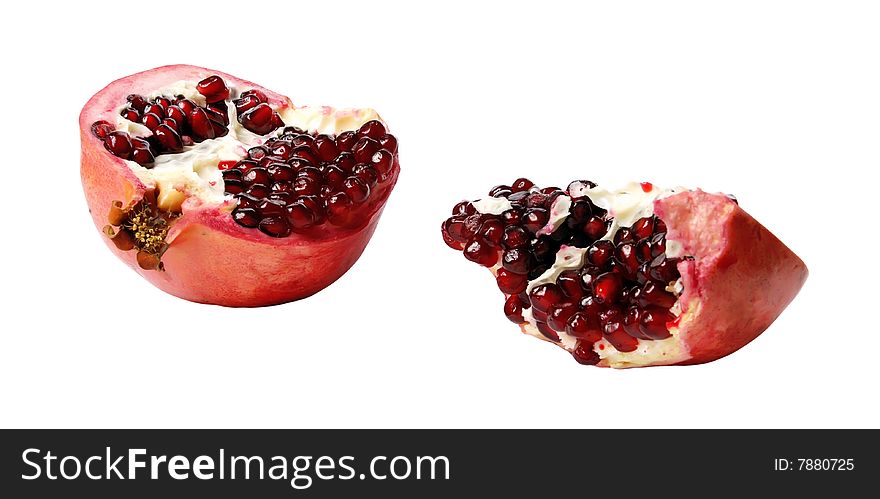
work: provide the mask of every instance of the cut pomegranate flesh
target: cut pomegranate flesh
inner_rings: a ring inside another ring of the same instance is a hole
[[[83,147],[82,178],[94,222],[108,236],[114,250],[132,255],[119,255],[158,287],[189,300],[227,305],[252,306],[283,302],[307,296],[331,283],[352,265],[369,239],[399,174],[398,142],[373,110],[294,107],[289,99],[231,75],[192,66],[166,66],[118,80],[94,96],[84,108],[80,119]],[[147,247],[139,238],[142,234],[131,220],[138,209],[167,226],[160,243]],[[274,277],[264,282],[252,274],[256,270]]]
[[[566,190],[536,187],[529,179],[519,178],[510,185],[495,186],[484,199],[458,202],[440,229],[446,244],[475,262],[491,269],[505,298],[504,314],[527,333],[566,348],[579,363],[616,367],[700,363],[714,360],[741,348],[768,327],[799,290],[808,273],[800,259],[728,197],[683,189],[661,190],[649,183],[633,184],[618,191],[608,191],[589,181],[573,181]],[[765,296],[763,303],[756,303],[754,292]]]

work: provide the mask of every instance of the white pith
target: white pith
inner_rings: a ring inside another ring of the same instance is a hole
[[[606,235],[602,239],[612,240],[619,227],[631,226],[637,219],[653,215],[655,200],[689,189],[683,188],[662,189],[654,186],[644,189],[640,183],[630,183],[619,189],[609,190],[599,186],[591,188],[586,184],[573,185],[569,193],[576,197],[587,195],[596,206],[606,209],[614,220]],[[679,327],[670,327],[671,337],[663,340],[640,340],[637,349],[631,352],[620,352],[604,338],[596,343],[593,349],[599,355],[602,365],[621,368],[646,365],[671,364],[687,360],[689,353],[678,337]],[[563,245],[556,255],[555,263],[544,274],[529,282],[527,291],[540,284],[555,283],[559,274],[568,269],[579,269],[583,266],[587,249]],[[570,196],[558,196],[551,207],[549,223],[537,234],[550,234],[565,221],[572,201]],[[521,325],[524,332],[543,340],[548,339],[538,330],[530,308],[522,311],[525,322]],[[666,254],[669,259],[684,256],[680,241],[671,240],[667,237]],[[561,346],[570,351],[576,348],[578,339],[564,332],[558,332]],[[688,309],[677,323],[684,323],[699,309],[699,303],[689,303]],[[678,298],[683,290],[680,280],[668,283],[667,289]],[[491,213],[480,209],[492,203],[483,199],[473,204],[482,213]],[[681,305],[678,299],[670,310],[676,316],[681,315]],[[492,271],[497,273],[497,265]]]
[[[244,128],[238,121],[235,106],[229,103],[229,123],[227,136],[206,140],[184,148],[182,153],[157,155],[150,169],[126,159],[126,163],[144,185],[158,189],[157,201],[160,209],[180,213],[184,200],[191,199],[202,205],[220,205],[234,198],[224,194],[225,186],[217,163],[242,159],[248,149],[261,144],[271,137],[277,135],[277,130],[265,136],[257,135]],[[368,121],[381,118],[373,109],[336,109],[327,106],[317,107],[288,107],[277,110],[286,126],[295,126],[310,132],[336,134],[350,130],[355,130]],[[205,104],[205,98],[197,91],[195,82],[179,81],[154,91],[145,97],[149,99],[161,96],[173,97],[180,94],[201,106]],[[116,128],[133,136],[146,137],[151,132],[143,125],[129,121],[119,114],[127,105],[123,103],[116,111]],[[250,88],[239,88],[227,81],[230,92],[229,102]],[[232,209],[235,203],[230,203],[228,209]]]

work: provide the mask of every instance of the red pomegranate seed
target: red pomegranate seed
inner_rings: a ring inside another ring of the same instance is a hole
[[[654,216],[644,217],[639,219],[633,224],[631,228],[635,238],[639,240],[651,237],[654,231]]]
[[[524,320],[522,315],[523,305],[520,299],[517,295],[511,295],[506,300],[504,306],[504,312],[508,319],[517,324],[524,322]]]
[[[503,268],[497,270],[496,281],[499,288],[503,293],[508,294],[517,295],[525,291],[528,283],[528,279],[525,275],[517,274]]]
[[[215,74],[200,81],[197,85],[197,91],[205,97],[206,101],[211,103],[225,100],[229,95],[229,91],[223,79]]]
[[[528,246],[531,238],[529,234],[522,227],[516,226],[507,226],[505,229],[502,239],[502,244],[505,248],[509,249],[524,248]]]
[[[365,164],[359,164],[353,169],[353,173],[356,177],[360,179],[367,185],[372,189],[378,182],[379,175],[373,167]]]
[[[139,112],[142,112],[148,103],[144,97],[140,95],[136,94],[129,94],[126,99],[131,107]]]
[[[654,305],[666,309],[672,307],[676,301],[675,296],[665,290],[663,286],[659,285],[653,281],[648,281],[640,288],[637,299],[639,306],[644,307],[650,305]]]
[[[527,230],[533,234],[537,233],[542,228],[546,225],[549,220],[549,213],[544,208],[530,208],[525,211],[522,217],[522,226]]]
[[[675,320],[675,317],[666,309],[654,306],[644,307],[641,313],[640,322],[640,329],[643,334],[655,340],[661,340],[671,336],[667,328],[666,324]]]
[[[650,339],[650,338],[642,334],[639,323],[641,315],[641,310],[635,306],[631,306],[626,312],[622,321],[622,326],[625,332],[634,338],[641,339]]]
[[[286,203],[280,200],[264,199],[256,207],[258,212],[264,217],[276,215],[282,215],[286,214]]]
[[[637,259],[640,263],[649,262],[653,259],[651,246],[650,239],[646,238],[639,241],[635,246],[634,252]]]
[[[129,121],[133,122],[138,123],[140,118],[140,112],[130,108],[126,108],[121,111],[120,115]]]
[[[353,172],[353,170],[356,165],[353,154],[349,152],[341,152],[332,162],[339,167],[344,171],[349,172]]]
[[[323,200],[316,196],[300,196],[295,201],[303,204],[311,210],[315,219],[315,225],[319,225],[325,222],[327,218],[326,206]]]
[[[268,185],[270,182],[270,176],[267,169],[261,167],[257,167],[249,170],[243,174],[242,178],[243,182],[247,185],[260,184]]]
[[[395,136],[388,134],[390,135],[386,135],[379,140],[381,147],[396,155],[398,152],[398,142]]]
[[[520,211],[516,209],[511,209],[503,212],[501,216],[503,221],[507,225],[519,225],[522,220],[522,215]]]
[[[587,258],[589,262],[598,267],[603,268],[612,258],[614,256],[615,250],[614,244],[610,241],[606,240],[599,240],[592,244],[587,251]]]
[[[233,160],[231,161],[222,161],[218,162],[218,169],[222,171],[227,170],[228,170],[235,167],[237,163],[237,162]]]
[[[471,238],[465,245],[463,253],[467,259],[483,266],[490,267],[496,264],[498,260],[498,255],[496,250],[481,237],[477,236]]]
[[[584,291],[581,285],[581,281],[579,273],[577,270],[564,270],[557,278],[556,283],[566,296],[574,300],[578,300],[584,295]]]
[[[193,110],[197,107],[193,101],[187,99],[183,99],[178,101],[175,105],[179,107],[183,112],[186,116],[190,116]]]
[[[150,130],[153,131],[162,123],[162,119],[154,113],[147,113],[141,117],[141,123],[145,126]]]
[[[261,91],[256,89],[252,89],[242,93],[240,97],[247,97],[252,96],[262,103],[268,102],[267,96]]]
[[[660,233],[656,233],[651,237],[650,244],[650,259],[654,259],[665,253],[666,247],[666,235],[664,231]]]
[[[354,176],[345,179],[342,184],[343,192],[356,204],[360,204],[367,200],[370,194],[370,187],[358,177]]]
[[[315,223],[315,214],[303,201],[295,201],[287,207],[289,221],[290,221],[293,230],[303,230],[313,226]]]
[[[306,134],[299,134],[291,139],[291,143],[292,147],[297,148],[305,147],[310,150],[315,139],[311,136]]]
[[[273,129],[273,130],[284,126],[284,123],[281,117],[277,112],[273,112],[272,118],[271,121]]]
[[[278,182],[272,186],[271,185],[272,193],[266,198],[270,200],[282,201],[285,206],[290,203],[291,203],[294,197],[292,193],[292,187],[288,184],[282,184],[285,186],[282,188],[275,188],[279,186]]]
[[[226,127],[229,123],[228,112],[225,103],[216,103],[214,104],[209,104],[204,108],[210,120],[216,124]]]
[[[263,218],[259,224],[259,230],[264,233],[270,236],[279,238],[288,236],[291,232],[291,228],[290,224],[285,216],[276,215]]]
[[[256,106],[262,102],[255,96],[251,95],[249,96],[244,96],[240,98],[233,101],[237,114],[240,115]]]
[[[240,123],[248,130],[259,135],[263,135],[269,133],[274,129],[272,121],[272,116],[274,112],[268,104],[262,103],[239,116]]]
[[[204,108],[196,107],[189,113],[189,125],[195,139],[200,141],[203,140],[215,138],[214,128]]]
[[[448,219],[441,224],[441,232],[444,242],[451,248],[459,251],[463,250],[463,244],[455,240],[448,232],[447,227]]]
[[[608,223],[599,216],[594,215],[589,218],[582,228],[582,232],[587,235],[591,239],[596,241],[604,237],[608,229]]]
[[[534,186],[534,183],[529,180],[525,178],[519,178],[512,183],[510,187],[511,191],[515,193],[518,192],[527,191]]]
[[[359,163],[372,163],[373,157],[380,149],[380,146],[378,142],[368,137],[361,137],[354,146],[351,151],[354,155],[354,159]]]
[[[639,340],[629,335],[620,324],[615,322],[610,328],[607,327],[603,337],[620,352],[630,352],[636,350]]]
[[[634,243],[637,242],[634,238],[633,232],[630,228],[624,227],[620,227],[614,235],[613,240],[616,246],[626,242],[630,242]]]
[[[241,180],[232,178],[224,181],[225,192],[229,194],[238,194],[243,192],[244,188]]]
[[[309,146],[301,146],[295,147],[291,154],[291,158],[300,159],[312,164],[318,164],[319,162]]]
[[[270,188],[263,184],[253,184],[244,191],[253,197],[260,198],[266,198],[271,192]]]
[[[170,118],[166,118],[162,120],[162,124],[163,124],[171,128],[179,133],[180,133],[180,127],[179,123],[175,120]]]
[[[272,162],[266,168],[272,181],[275,182],[288,182],[294,180],[296,177],[294,170],[288,165],[284,163]]]
[[[626,242],[618,245],[615,251],[615,255],[618,262],[622,264],[627,269],[628,273],[627,275],[634,275],[640,263],[640,262],[636,255],[636,250],[633,243]]]
[[[662,233],[666,234],[667,230],[667,227],[664,221],[661,219],[655,216],[655,220],[654,231],[655,234]]]
[[[454,206],[452,211],[452,215],[471,215],[476,214],[476,209],[472,203],[468,201],[461,201]]]
[[[578,312],[578,306],[574,303],[568,302],[564,302],[552,306],[548,313],[547,325],[556,331],[561,332],[565,332],[569,321],[574,314]]]
[[[324,134],[317,135],[312,143],[312,148],[319,160],[328,162],[333,160],[338,156],[340,152],[336,144],[334,139]]]
[[[180,134],[178,133],[172,128],[167,125],[159,125],[153,132],[153,136],[158,140],[165,152],[176,153],[183,151],[183,143],[180,139]]]
[[[534,287],[529,294],[531,303],[534,308],[543,312],[549,312],[551,306],[564,300],[564,294],[560,288],[554,283],[546,283]]]
[[[155,114],[158,118],[163,119],[166,117],[165,108],[160,105],[156,104],[147,104],[142,113],[142,115],[151,114],[149,113]]]
[[[387,134],[385,126],[379,120],[372,120],[365,123],[359,128],[358,133],[361,137],[368,137],[375,140],[379,140]]]
[[[249,228],[254,228],[258,226],[260,222],[260,219],[255,209],[250,208],[236,208],[232,213],[233,220],[240,225]]]
[[[579,363],[583,365],[595,365],[599,363],[600,359],[599,355],[593,350],[593,343],[588,341],[579,341],[576,347],[572,352],[573,358]]]
[[[593,292],[596,303],[605,304],[613,303],[619,296],[623,287],[623,282],[620,274],[612,272],[607,272],[596,277],[592,282]]]
[[[532,263],[531,253],[524,249],[510,249],[503,252],[502,259],[502,267],[510,271],[519,274],[527,274]]]
[[[293,189],[295,194],[299,196],[312,195],[319,195],[321,186],[320,182],[308,177],[303,176],[301,177],[297,177],[293,182]]]
[[[141,165],[147,165],[153,163],[155,159],[153,153],[148,149],[135,149],[131,152],[130,159],[136,162]]]
[[[106,121],[101,120],[93,123],[91,127],[92,133],[99,138],[103,139],[107,137],[114,129],[112,125]]]
[[[328,220],[333,224],[338,226],[346,224],[349,220],[352,203],[351,199],[344,193],[340,192],[332,195],[327,200],[327,212]]]
[[[304,167],[298,170],[296,174],[297,178],[307,178],[320,184],[323,180],[323,175],[319,169],[311,166],[307,166],[309,167]]]
[[[481,229],[482,225],[484,219],[482,214],[475,214],[469,216],[464,219],[464,235],[469,238],[475,235]]]
[[[179,124],[183,125],[186,121],[186,115],[180,107],[175,105],[171,105],[166,108],[166,117],[174,120]]]
[[[576,312],[568,320],[565,331],[570,335],[591,342],[599,341],[603,335],[601,326],[596,316],[592,316],[585,312]]]
[[[113,131],[108,134],[104,141],[105,147],[113,154],[124,159],[127,159],[133,148],[132,142],[128,133],[121,131]]]
[[[504,233],[504,225],[500,220],[492,218],[484,221],[479,233],[491,244],[494,246],[498,246],[501,244]]]
[[[342,188],[342,184],[346,178],[346,174],[342,170],[335,166],[322,166],[324,184],[330,187],[334,190],[339,190]]]
[[[592,283],[598,275],[602,273],[602,270],[598,267],[589,265],[582,268],[579,272],[580,283],[583,290],[587,292],[592,292]]]
[[[351,131],[347,131],[339,134],[336,138],[336,142],[337,148],[341,151],[346,152],[350,152],[353,148],[360,138],[357,134],[357,132]]]
[[[465,236],[464,221],[465,217],[451,217],[444,222],[444,227],[446,231],[453,239],[455,241],[459,243],[464,243],[469,238]]]
[[[381,149],[374,153],[370,159],[370,163],[376,170],[379,173],[380,181],[383,181],[389,177],[393,166],[393,155],[386,150]]]

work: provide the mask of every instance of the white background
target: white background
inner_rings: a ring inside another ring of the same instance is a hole
[[[18,2],[4,8],[1,136],[3,141],[2,342],[0,349],[0,425],[25,427],[877,427],[878,336],[876,251],[880,116],[880,16],[871,2],[601,2],[587,6],[552,2],[439,2],[432,6],[374,2],[187,3],[154,1],[55,5]],[[190,303],[159,292],[112,256],[91,223],[80,187],[78,113],[88,98],[112,79],[171,62],[196,64],[229,72],[290,95],[295,103],[376,107],[400,139],[402,175],[374,238],[356,266],[329,289],[303,301],[262,309],[229,309]],[[443,245],[438,228],[453,204],[524,175],[545,186],[585,177],[612,187],[631,179],[735,193],[742,205],[802,257],[812,272],[802,292],[767,332],[741,351],[709,365],[619,371],[578,366],[564,351],[520,334],[501,312],[502,298],[489,274]]]

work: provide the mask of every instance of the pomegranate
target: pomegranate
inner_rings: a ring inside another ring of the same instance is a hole
[[[458,202],[440,228],[445,243],[472,261],[491,269],[504,296],[504,314],[526,333],[563,347],[581,364],[620,368],[662,365],[699,364],[719,359],[743,347],[766,329],[798,293],[808,274],[805,264],[777,238],[739,207],[734,197],[686,189],[660,189],[649,183],[631,184],[619,190],[608,190],[586,180],[572,182],[566,189],[537,187],[528,179],[518,179],[510,185],[496,186],[485,199]]]
[[[83,108],[80,118],[82,150],[81,177],[91,216],[113,252],[138,273],[164,291],[191,301],[231,306],[262,306],[300,299],[320,291],[345,273],[358,259],[374,231],[399,174],[398,143],[374,110],[295,107],[288,98],[225,73],[194,66],[178,65],[157,68],[117,80],[93,96]]]

